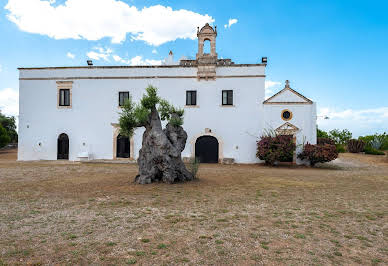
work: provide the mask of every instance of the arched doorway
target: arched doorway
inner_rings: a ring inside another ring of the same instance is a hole
[[[130,156],[130,143],[129,138],[121,135],[118,135],[117,138],[117,144],[116,149],[117,149],[116,153],[116,157],[119,158],[129,158]]]
[[[57,159],[64,159],[68,160],[69,158],[69,139],[67,134],[63,133],[59,135],[57,143]]]
[[[199,159],[200,163],[218,163],[219,159],[218,154],[219,156],[219,145],[218,141],[215,137],[211,136],[202,136],[198,138],[197,139],[195,145],[195,157]]]

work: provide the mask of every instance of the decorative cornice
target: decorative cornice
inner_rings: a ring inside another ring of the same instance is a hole
[[[107,77],[109,76],[104,77],[100,76],[102,77],[61,77],[39,78],[19,78],[19,80],[59,80],[65,82],[72,80],[82,80],[93,79],[98,80],[111,79],[115,80],[116,79],[197,79],[197,76],[135,76]],[[263,78],[266,76],[264,75],[232,75],[228,76],[224,75],[219,75],[221,76],[216,76],[216,78]]]
[[[140,69],[147,68],[196,68],[192,66],[176,65],[155,65],[153,66],[75,66],[53,67],[33,67],[29,68],[21,67],[17,69],[20,70],[50,70],[71,69],[91,69],[89,70],[96,69],[125,69],[142,68]],[[264,66],[264,67],[268,64],[231,64],[233,65],[228,65],[216,66],[219,67],[251,67]]]

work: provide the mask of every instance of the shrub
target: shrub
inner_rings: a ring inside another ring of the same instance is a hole
[[[293,136],[289,135],[277,135],[273,136],[263,136],[260,141],[257,142],[257,151],[256,155],[260,160],[264,160],[268,164],[273,165],[277,162],[282,161],[286,161],[293,157],[293,154],[295,150],[296,146],[293,140]]]
[[[5,128],[1,125],[0,126],[0,148],[1,148],[7,145],[11,140],[11,139],[8,134]]]
[[[386,134],[385,132],[382,134],[378,134],[363,136],[359,137],[359,140],[363,140],[366,144],[366,147],[373,148],[379,150],[387,150],[388,148],[388,134]]]
[[[329,138],[317,138],[317,145],[325,145],[323,144],[335,145],[335,144],[334,140],[333,140]]]
[[[336,144],[335,146],[338,153],[345,153],[346,151],[345,146],[341,144]]]
[[[365,142],[361,140],[351,139],[350,141],[349,139],[347,146],[347,150],[352,153],[358,153],[364,151],[365,146]]]
[[[190,171],[196,179],[198,178],[197,175],[198,170],[200,165],[200,161],[199,158],[198,158],[194,157],[196,158],[191,158],[190,161]]]
[[[303,150],[299,155],[298,153],[298,158],[302,160],[307,160],[310,162],[311,166],[313,166],[317,163],[321,163],[328,162],[334,160],[338,157],[338,153],[336,149],[336,146],[327,144],[321,145],[314,145],[307,143],[308,144],[304,145]]]
[[[385,155],[385,153],[376,149],[375,149],[371,147],[367,147],[364,149],[365,153],[365,154],[376,155]]]

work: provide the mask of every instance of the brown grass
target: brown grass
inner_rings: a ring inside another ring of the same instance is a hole
[[[273,168],[257,165],[200,165],[199,181],[182,184],[168,185],[164,184],[136,185],[131,182],[137,171],[137,166],[130,164],[84,164],[64,162],[15,162],[15,152],[0,152],[0,264],[162,264],[233,264],[237,265],[258,264],[360,264],[367,265],[388,263],[387,226],[388,186],[388,161],[383,157],[349,154],[341,155],[339,162],[327,164],[315,169],[284,166]]]

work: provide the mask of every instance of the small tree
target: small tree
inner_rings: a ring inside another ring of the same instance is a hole
[[[11,140],[5,128],[1,125],[0,126],[0,148],[2,148],[6,146],[10,141]]]
[[[321,130],[317,127],[317,138],[329,138],[329,134],[325,131]]]
[[[345,129],[341,131],[337,129],[335,129],[330,131],[329,132],[329,137],[334,140],[336,144],[346,145],[348,141],[352,138],[352,134],[349,130]]]
[[[10,117],[3,115],[0,111],[0,124],[7,132],[7,134],[10,138],[9,142],[14,142],[14,143],[18,141],[18,137],[16,129],[16,122],[15,117],[12,116]]]
[[[186,132],[182,129],[184,111],[171,105],[167,101],[160,98],[157,94],[157,89],[152,86],[146,87],[146,93],[141,99],[139,104],[134,104],[131,97],[125,102],[119,119],[120,129],[120,133],[127,136],[133,136],[135,128],[144,127],[145,129],[143,136],[142,147],[139,152],[138,164],[139,166],[139,174],[135,177],[135,182],[142,184],[146,184],[157,181],[162,181],[168,183],[172,183],[181,181],[194,180],[193,174],[188,171],[182,161],[181,154],[185,147],[187,136]],[[161,119],[168,121],[165,129],[162,130]],[[159,116],[160,111],[161,118]]]

